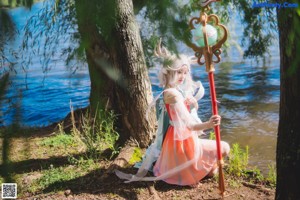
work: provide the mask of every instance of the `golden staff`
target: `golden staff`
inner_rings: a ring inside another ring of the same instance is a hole
[[[218,115],[218,110],[216,96],[214,80],[214,70],[215,72],[214,64],[219,63],[221,59],[220,55],[222,46],[227,39],[228,32],[226,27],[219,23],[219,19],[217,15],[212,14],[207,16],[206,11],[210,10],[209,3],[220,0],[205,0],[201,2],[202,9],[199,17],[195,17],[191,19],[189,23],[190,29],[192,33],[192,42],[189,40],[187,45],[191,47],[195,52],[195,56],[197,57],[197,61],[199,65],[206,65],[206,71],[208,72],[210,88],[211,99],[212,107],[212,111],[214,115]],[[221,148],[221,144],[220,127],[215,125],[214,129],[216,137],[217,153],[218,157],[219,175],[219,189],[223,198],[224,196],[225,189],[223,168],[224,162],[222,157]],[[217,40],[217,30],[207,22],[211,22],[214,26],[218,27],[223,31],[223,35],[221,39]],[[213,60],[213,54],[216,58],[216,60]]]

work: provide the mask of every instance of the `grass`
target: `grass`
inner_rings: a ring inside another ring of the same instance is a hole
[[[276,180],[277,182],[276,175],[276,169],[275,165],[271,165],[267,166],[269,167],[268,177],[267,175],[266,179],[272,187],[276,187]]]
[[[232,145],[232,146],[228,161],[229,163],[226,168],[226,172],[235,177],[241,177],[245,179],[250,182],[257,183],[263,183],[271,187],[275,187],[276,185],[276,173],[275,166],[271,166],[269,167],[269,171],[267,177],[264,177],[260,170],[256,167],[251,167],[248,165],[249,155],[249,148],[247,145],[244,150],[241,148],[239,144],[236,143]]]
[[[29,191],[33,193],[34,193],[39,190],[42,190],[48,187],[49,185],[62,183],[65,181],[73,179],[81,175],[81,173],[76,172],[73,167],[74,166],[64,167],[57,167],[57,168],[52,165],[51,169],[45,170],[44,169],[43,176],[32,183],[31,187],[35,189],[35,191]]]
[[[58,130],[46,136],[39,137],[39,135],[31,138],[28,132],[32,129],[20,128],[12,134],[8,134],[11,128],[3,129],[0,130],[2,138],[0,138],[0,150],[6,152],[7,156],[6,162],[0,161],[0,166],[1,170],[0,177],[0,183],[4,183],[9,179],[18,184],[18,193],[21,196],[27,193],[35,194],[46,190],[57,191],[64,187],[66,182],[74,181],[74,184],[78,184],[78,180],[82,177],[95,173],[103,168],[100,164],[102,158],[109,159],[118,153],[118,148],[116,145],[119,135],[114,129],[114,122],[117,116],[110,112],[100,111],[94,119],[88,112],[82,116],[80,126],[76,127],[74,118],[72,118],[73,126],[70,133],[65,133],[63,123],[58,124]],[[110,153],[107,158],[101,155],[108,149]],[[10,168],[9,175],[1,169]],[[8,148],[4,149],[3,142]]]
[[[235,177],[241,177],[246,179],[251,182],[264,182],[270,186],[271,187],[275,187],[276,185],[276,170],[275,166],[269,166],[269,171],[267,177],[264,177],[260,170],[256,167],[251,167],[248,165],[249,157],[249,148],[247,145],[243,150],[238,143],[235,143],[231,145],[230,155],[229,153],[227,164],[228,163],[225,168],[226,172],[232,176]],[[238,182],[233,179],[232,179],[230,183],[233,186],[238,186],[239,184]],[[210,132],[209,137],[209,139],[215,140],[215,136],[214,132]]]
[[[119,148],[114,145],[119,135],[113,129],[115,117],[114,113],[102,113],[98,115],[108,117],[102,120],[96,120],[92,118],[87,114],[83,115],[84,118],[81,122],[82,127],[74,125],[69,133],[65,133],[63,124],[59,124],[57,131],[46,136],[40,136],[31,137],[28,133],[28,129],[18,129],[18,133],[15,132],[8,142],[10,147],[9,152],[9,161],[6,165],[12,168],[9,173],[10,179],[18,184],[18,192],[20,196],[27,194],[25,193],[34,194],[49,192],[58,192],[66,189],[66,185],[76,187],[76,185],[83,185],[90,184],[85,182],[91,180],[89,177],[99,176],[99,172],[106,166],[101,165],[101,159],[109,159],[117,153]],[[275,166],[270,166],[269,177],[263,178],[258,168],[251,168],[248,166],[249,148],[242,149],[238,144],[234,144],[229,157],[225,169],[225,173],[235,177],[243,177],[253,182],[260,181],[266,181],[269,186],[274,187],[276,182]],[[137,147],[134,152],[130,160],[130,164],[140,161],[142,154],[142,150]],[[229,185],[236,187],[240,184],[239,179],[230,179]],[[0,183],[7,182],[6,175],[1,169]],[[110,153],[106,158],[101,154],[108,149]],[[1,162],[0,168],[4,167],[5,163]],[[3,148],[0,142],[0,151]],[[3,136],[0,140],[6,140]],[[27,135],[22,135],[25,131]]]
[[[82,144],[86,147],[87,155],[86,153],[87,158],[96,159],[100,159],[101,153],[108,148],[111,152],[110,160],[115,154],[116,156],[119,152],[119,147],[115,144],[119,138],[119,134],[115,131],[114,126],[115,118],[116,120],[116,116],[111,110],[110,112],[101,110],[94,115],[92,118],[90,112],[87,111],[81,118],[80,127],[75,126],[75,122],[74,115],[72,107],[71,108],[72,123],[73,125],[71,133],[76,139],[78,143]]]
[[[23,156],[22,158],[17,154],[23,152],[24,148],[20,146],[19,143],[15,143],[13,146],[19,145],[17,148],[19,148],[14,154],[10,156],[13,161],[9,163],[11,168],[16,171],[11,174],[12,178],[18,185],[18,192],[21,197],[23,194],[30,193],[34,194],[43,191],[48,188],[52,188],[55,190],[59,190],[64,182],[79,178],[89,173],[102,168],[103,166],[99,165],[98,160],[88,159],[82,154],[77,153],[81,151],[79,145],[75,143],[74,137],[70,135],[58,133],[46,138],[36,138],[32,139],[27,150],[31,149],[35,151],[28,151],[28,156],[26,161]],[[1,173],[0,179],[0,183],[7,182]],[[19,164],[21,168],[18,168]]]
[[[57,148],[64,147],[65,149],[71,146],[75,146],[79,145],[74,142],[76,142],[73,136],[65,134],[66,133],[60,133],[52,137],[46,138],[46,139],[40,142],[40,145],[49,147],[53,148]]]
[[[231,174],[235,174],[236,176],[240,176],[244,175],[244,171],[245,172],[248,165],[249,153],[249,147],[247,146],[246,145],[245,150],[241,149],[239,145],[240,144],[234,143],[236,144],[233,144],[230,151],[229,158],[228,172]]]
[[[67,164],[67,165],[55,167],[54,165],[50,165],[50,168],[48,169],[43,170],[42,175],[41,177],[37,179],[32,182],[29,188],[29,192],[34,193],[39,192],[37,191],[42,191],[50,187],[54,190],[61,190],[65,182],[68,181],[76,179],[85,175],[96,169],[99,169],[99,166],[92,160],[84,160],[82,158],[75,162],[74,161]]]

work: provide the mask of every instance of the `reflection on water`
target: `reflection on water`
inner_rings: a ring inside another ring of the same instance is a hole
[[[251,60],[244,60],[234,48],[228,52],[228,56],[221,61],[216,67],[215,79],[216,83],[217,97],[220,102],[219,107],[219,112],[222,117],[221,134],[222,139],[229,142],[231,144],[238,143],[243,147],[248,145],[250,150],[250,164],[257,165],[266,173],[268,170],[268,164],[275,164],[275,150],[278,120],[279,98],[279,57],[278,46],[274,45],[271,50],[271,57],[267,63],[257,63]],[[10,106],[18,104],[21,111],[21,123],[28,126],[45,125],[61,120],[70,112],[69,105],[71,100],[75,108],[84,107],[88,105],[88,100],[90,89],[89,75],[86,68],[81,69],[75,74],[67,73],[63,61],[57,65],[62,67],[53,68],[46,76],[41,71],[39,64],[35,63],[29,67],[29,71],[25,74],[21,72],[11,76],[11,85],[6,92],[6,96],[1,105],[6,105],[0,109],[4,114],[4,125],[10,124],[16,111]],[[207,120],[211,114],[211,107],[207,74],[204,67],[194,66],[192,70],[194,80],[201,80],[205,88],[206,94],[199,102],[199,115],[202,120]],[[157,72],[157,68],[152,68],[149,72],[150,79],[152,83],[154,95],[162,89],[158,87]]]

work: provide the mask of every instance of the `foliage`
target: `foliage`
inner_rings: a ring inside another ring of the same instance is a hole
[[[249,153],[249,149],[247,145],[245,149],[246,150],[241,149],[238,143],[234,143],[236,144],[233,144],[231,150],[230,149],[229,159],[228,172],[237,176],[242,176],[244,171],[246,171],[246,170],[248,163]]]
[[[229,163],[226,167],[227,172],[231,175],[239,177],[244,177],[250,180],[261,181],[267,181],[273,187],[276,183],[276,175],[274,166],[269,166],[268,178],[264,178],[261,172],[257,167],[250,167],[248,166],[249,154],[249,148],[247,145],[243,150],[238,143],[234,143],[231,148],[228,161]],[[214,132],[210,132],[209,139],[214,140],[215,140],[215,136]],[[231,185],[235,185],[238,183],[232,182]]]
[[[242,175],[247,178],[251,180],[258,181],[260,182],[265,180],[264,176],[263,175],[259,169],[255,166],[255,167],[248,169],[250,168],[248,168],[244,170],[243,171]]]
[[[23,128],[15,129],[13,137],[7,138],[4,136],[11,136],[9,130],[4,130],[4,132],[8,132],[8,134],[3,135],[4,138],[1,138],[4,142],[9,144],[9,149],[5,151],[3,144],[0,144],[0,150],[2,147],[3,153],[8,155],[0,159],[0,184],[2,183],[13,182],[18,184],[18,194],[21,196],[29,192],[32,193],[40,192],[50,188],[56,191],[63,187],[66,183],[99,169],[102,165],[99,165],[99,160],[88,159],[82,154],[86,149],[82,150],[77,140],[71,135],[64,132],[63,124],[59,124],[59,129],[55,132],[57,133],[50,136],[38,137],[29,137],[35,135],[36,131],[31,129]],[[4,129],[0,129],[1,133]],[[43,162],[39,162],[42,158]],[[26,133],[31,131],[31,134]]]
[[[275,165],[268,165],[269,170],[268,174],[266,178],[266,182],[267,180],[271,186],[274,187],[276,186],[276,182],[277,178],[276,173],[276,169]]]
[[[135,146],[134,151],[131,157],[128,162],[129,162],[130,165],[132,165],[136,163],[141,161],[142,159],[143,154],[142,150],[138,147],[136,147]]]
[[[49,170],[45,171],[43,175],[40,179],[37,180],[36,185],[40,188],[35,187],[33,188],[39,189],[43,189],[52,184],[65,181],[68,180],[73,179],[79,175],[79,174],[72,170],[67,170],[63,168],[65,167],[60,167],[56,168],[52,166]]]
[[[32,4],[36,2],[36,0],[21,0],[23,1],[15,0],[0,0],[0,75],[9,70],[10,71],[15,71],[14,67],[17,63],[19,58],[18,51],[14,49],[8,48],[8,46],[14,39],[17,34],[19,34],[15,24],[11,17],[9,13],[9,8],[19,7],[23,6],[24,7],[31,8]]]
[[[215,140],[216,138],[215,134],[212,130],[209,134],[209,139],[211,140]]]
[[[80,141],[80,143],[84,144],[87,149],[87,157],[89,158],[98,159],[101,154],[104,150],[108,149],[112,152],[110,158],[117,154],[119,149],[116,145],[119,135],[115,130],[114,123],[116,119],[116,116],[113,111],[105,111],[101,110],[92,117],[91,113],[87,111],[86,113],[82,115],[80,124],[80,128],[77,128],[75,124],[75,119],[73,114],[73,110],[71,110],[73,125],[72,132],[73,136]]]
[[[30,192],[35,193],[35,192],[44,190],[48,188],[53,188],[54,190],[58,190],[63,186],[66,181],[70,181],[86,174],[89,172],[99,168],[99,164],[90,159],[86,160],[82,158],[78,159],[77,160],[76,158],[77,162],[70,163],[71,165],[56,167],[54,165],[50,165],[50,168],[48,169],[43,170],[42,173],[41,177],[33,181],[28,188],[24,188],[23,190],[27,190]]]
[[[148,40],[144,44],[144,49],[152,55],[153,55],[152,50],[154,45],[156,44],[157,38],[162,37],[167,46],[174,51],[177,52],[176,43],[180,42],[185,42],[190,39],[191,35],[187,32],[188,28],[188,21],[193,17],[199,16],[200,8],[197,0],[191,0],[185,3],[181,2],[175,5],[173,1],[169,0],[162,1],[156,1],[146,2],[143,8],[139,12],[143,17],[143,22],[146,21],[151,26],[147,27],[141,27],[143,40]],[[240,18],[244,26],[243,32],[244,36],[242,42],[245,50],[244,55],[246,57],[263,57],[272,41],[277,34],[277,24],[275,16],[276,16],[275,10],[270,8],[252,8],[252,2],[244,0],[241,1],[237,0],[225,0],[223,1],[212,4],[211,9],[208,13],[212,13],[217,14],[220,18],[222,24],[228,24],[236,18]]]
[[[74,1],[59,1],[49,0],[43,2],[43,6],[39,12],[29,18],[25,27],[24,28],[24,37],[22,45],[22,54],[23,56],[21,65],[25,69],[32,64],[33,60],[38,54],[40,63],[43,69],[43,72],[46,73],[57,64],[53,60],[56,56],[66,61],[67,70],[73,73],[81,67],[78,66],[85,66],[85,60],[84,49],[77,47],[80,39],[77,29],[75,15]],[[61,52],[57,51],[57,46],[60,46]],[[70,45],[63,45],[68,44]]]
[[[3,7],[1,6],[8,8],[20,7],[22,6],[30,8],[32,5],[38,1],[40,0],[0,0],[0,6]]]
[[[222,6],[214,7],[217,11],[214,13],[220,13],[221,16],[223,16],[224,20],[229,22],[235,17],[240,18],[244,26],[243,32],[243,36],[242,45],[246,48],[244,54],[245,57],[262,57],[268,52],[268,48],[271,44],[277,35],[277,26],[276,13],[274,8],[256,8],[252,7],[254,2],[243,0],[244,1],[234,0],[225,0],[220,2]],[[255,2],[261,2],[260,1]]]
[[[54,147],[54,148],[57,147],[64,146],[62,147],[68,148],[70,146],[74,145],[75,140],[74,140],[73,136],[62,133],[58,134],[53,137],[50,137],[46,139],[41,142],[41,145],[45,146]]]
[[[276,184],[276,170],[274,166],[269,166],[269,169],[268,176],[265,178],[261,172],[257,167],[250,167],[248,166],[249,154],[249,148],[247,145],[243,150],[238,143],[234,143],[231,148],[228,160],[228,165],[226,165],[226,170],[230,175],[238,177],[243,177],[251,181],[260,181],[267,182],[270,186],[274,187]],[[210,132],[209,139],[214,140],[215,140],[215,136],[214,132]],[[229,183],[233,186],[237,186],[239,183],[235,182],[235,180],[230,180],[233,182]]]
[[[7,69],[6,70],[5,66],[8,65],[12,71],[13,69],[13,62],[11,59],[16,55],[14,51],[8,48],[5,48],[9,43],[13,41],[14,37],[16,34],[16,30],[15,25],[6,9],[2,9],[0,6],[0,79],[3,73],[4,74]],[[11,56],[8,56],[7,53],[10,53]]]
[[[77,158],[73,156],[71,156],[68,158],[68,162],[72,165],[80,166],[84,171],[88,171],[92,168],[96,167],[98,165],[97,161],[96,161],[92,159],[85,159],[85,158],[81,156],[82,157]]]
[[[80,60],[84,64],[86,59],[84,50],[87,45],[88,41],[82,41],[79,33],[77,29],[77,25],[80,21],[80,12],[90,12],[92,16],[93,21],[99,29],[101,36],[108,44],[114,41],[111,34],[114,28],[114,12],[115,2],[102,0],[89,8],[93,10],[88,11],[77,9],[78,20],[76,14],[75,3],[79,0],[47,0],[40,12],[29,19],[25,28],[25,36],[22,46],[28,56],[23,64],[27,66],[31,62],[37,51],[42,56],[41,61],[45,72],[51,69],[50,60],[56,56],[64,57],[71,72],[75,72],[78,68],[78,63]],[[188,30],[188,21],[193,17],[199,15],[200,7],[197,0],[191,0],[185,3],[181,2],[176,3],[170,0],[165,0],[161,1],[133,1],[136,15],[140,26],[140,30],[146,59],[148,66],[153,66],[152,58],[154,46],[156,45],[159,38],[163,37],[163,43],[174,52],[178,52],[177,45],[181,42],[185,42],[190,39],[191,35]],[[266,53],[277,28],[274,9],[266,9],[252,8],[251,2],[245,0],[241,1],[235,0],[224,0],[213,4],[210,13],[215,13],[219,15],[223,24],[226,24],[239,15],[245,26],[242,44],[246,49],[244,55],[248,57],[261,57]],[[60,44],[64,44],[67,42],[73,45],[65,46],[60,54],[56,50],[56,46]]]
[[[240,145],[236,143],[232,145],[232,146],[229,157],[229,164],[225,166],[225,169],[227,173],[233,177],[233,179],[230,179],[230,185],[236,187],[238,187],[241,183],[241,178],[249,182],[267,185],[267,186],[271,187],[275,187],[276,185],[276,169],[274,165],[270,165],[267,177],[265,177],[262,173],[260,169],[258,169],[255,165],[254,167],[248,166],[249,150],[248,146],[246,146],[244,150],[239,146]]]

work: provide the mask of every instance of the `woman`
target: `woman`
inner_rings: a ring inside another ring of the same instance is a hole
[[[137,181],[147,181],[162,180],[170,184],[183,185],[195,185],[202,179],[207,176],[212,176],[217,170],[217,155],[215,140],[199,139],[197,135],[201,135],[203,130],[209,129],[220,124],[222,118],[218,115],[214,115],[206,122],[202,123],[200,119],[191,114],[191,109],[198,109],[198,105],[197,101],[193,96],[195,83],[192,81],[190,73],[190,64],[191,60],[185,55],[176,56],[169,53],[165,48],[161,48],[159,43],[154,54],[162,60],[162,67],[159,76],[160,84],[164,87],[163,96],[164,105],[168,115],[169,124],[166,132],[165,132],[162,140],[159,134],[154,143],[148,148],[147,153],[136,175],[126,174],[116,170],[116,175],[123,179],[127,179],[126,182]],[[228,143],[221,141],[221,150],[224,157],[228,155],[230,148]],[[153,162],[156,161],[153,170],[154,177],[145,177]]]

